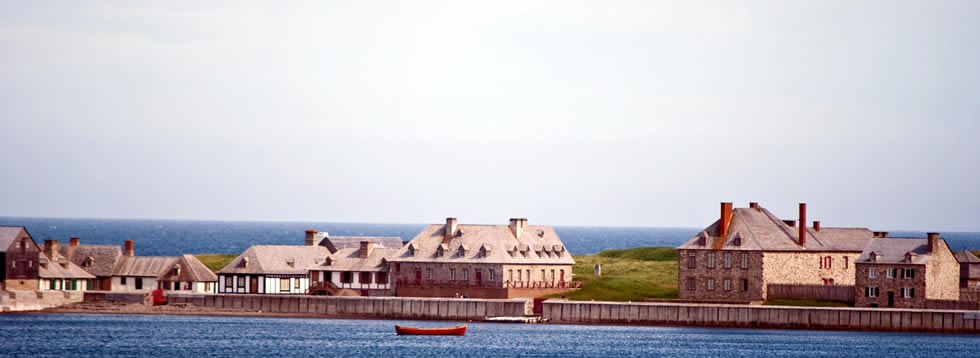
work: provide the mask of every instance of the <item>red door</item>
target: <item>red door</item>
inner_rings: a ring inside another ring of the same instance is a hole
[[[482,272],[478,270],[475,273],[475,280],[478,285],[481,281],[482,279]]]
[[[421,270],[416,270],[415,273],[415,280],[417,281],[421,281],[422,277],[422,273]]]
[[[560,282],[564,282],[565,281],[564,278],[564,272],[562,269],[560,272]]]

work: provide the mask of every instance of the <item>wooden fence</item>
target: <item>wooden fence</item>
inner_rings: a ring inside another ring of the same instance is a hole
[[[767,299],[805,299],[822,300],[846,302],[854,302],[855,296],[855,287],[852,285],[808,285],[786,284],[769,284]]]
[[[947,300],[926,300],[925,309],[960,310],[980,310],[980,301]]]

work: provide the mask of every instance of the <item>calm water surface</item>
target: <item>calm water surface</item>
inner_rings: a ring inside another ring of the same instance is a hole
[[[2,314],[0,321],[0,356],[136,356],[169,357],[207,356],[404,356],[431,357],[462,356],[583,356],[796,357],[912,357],[931,356],[954,357],[977,357],[980,341],[977,336],[924,334],[660,327],[505,324],[470,323],[466,337],[424,337],[395,335],[393,325],[398,324],[426,327],[449,326],[457,323],[380,320],[305,319],[293,318],[47,314]]]

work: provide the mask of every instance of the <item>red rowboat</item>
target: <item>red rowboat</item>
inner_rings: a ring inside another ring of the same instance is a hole
[[[397,335],[454,335],[461,336],[465,335],[467,325],[444,328],[421,328],[398,326],[396,324],[395,328]]]

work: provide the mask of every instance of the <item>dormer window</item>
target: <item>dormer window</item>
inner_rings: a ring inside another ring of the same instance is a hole
[[[249,264],[249,258],[247,257],[243,257],[240,263],[240,266],[244,268],[247,268]]]
[[[905,260],[908,262],[912,262],[916,259],[916,255],[911,253],[912,252],[907,252],[905,255]]]
[[[457,254],[461,257],[465,257],[467,254],[467,249],[464,245],[460,245],[457,250]]]
[[[333,261],[334,260],[330,257],[327,257],[324,262],[324,266],[331,266]]]
[[[82,267],[90,267],[94,266],[95,260],[93,257],[89,256],[90,257],[87,257],[83,263]]]
[[[289,267],[293,268],[295,264],[295,260],[293,259],[288,259],[287,261],[286,259],[286,263]]]
[[[742,238],[741,238],[740,234],[736,233],[736,235],[733,240],[733,245],[736,246],[741,246],[742,242]]]
[[[172,276],[179,276],[180,272],[180,267],[179,265],[175,265],[172,269]]]
[[[706,246],[706,238],[703,236],[699,236],[697,243],[700,246]]]
[[[878,256],[875,252],[871,252],[869,255],[869,260],[872,261],[878,261]]]
[[[485,245],[482,245],[479,251],[479,256],[483,258],[488,257],[490,253],[491,250],[489,246]]]
[[[416,249],[413,243],[408,245],[408,251],[407,249],[408,256],[415,256],[416,253]]]
[[[442,244],[438,246],[436,253],[436,257],[444,257],[446,253],[447,249],[447,246],[444,244]]]
[[[544,237],[545,233],[543,230],[539,229],[537,229],[536,232],[537,236],[541,237],[542,238]]]

